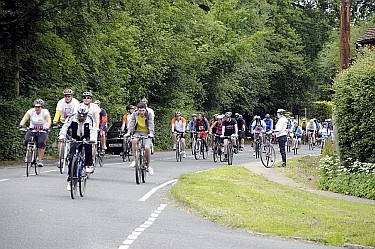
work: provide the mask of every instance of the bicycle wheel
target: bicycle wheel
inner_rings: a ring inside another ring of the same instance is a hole
[[[35,175],[39,175],[40,173],[41,167],[38,166],[36,162],[38,161],[35,160],[32,164],[34,168]]]
[[[175,153],[176,161],[179,162],[181,161],[181,151],[180,151],[181,149],[179,139],[178,139],[176,143],[176,148]]]
[[[229,142],[227,146],[227,150],[228,156],[227,154],[228,158],[228,165],[232,165],[233,161],[233,150],[231,142],[230,144]]]
[[[297,153],[298,147],[298,139],[295,139],[293,142],[293,152],[296,156]]]
[[[197,161],[200,157],[200,153],[201,141],[200,139],[196,141],[195,146],[194,156]]]
[[[136,159],[135,170],[136,184],[140,184],[141,180],[141,170],[142,162],[142,158],[139,154],[139,153],[138,151],[138,156],[137,154],[135,161]]]
[[[60,174],[63,174],[64,170],[63,172],[64,163],[65,149],[65,147],[67,145],[65,145],[61,142],[59,150],[59,168]]]
[[[201,144],[201,151],[203,159],[207,159],[208,153],[207,149],[203,141]]]
[[[79,172],[80,170],[79,181],[79,188],[80,196],[83,197],[85,193],[86,188],[87,176],[85,167],[83,167],[83,162],[80,162],[80,168]]]
[[[74,156],[71,166],[72,167],[70,171],[70,185],[71,189],[70,190],[70,194],[72,199],[75,199],[77,192],[78,179],[77,174],[77,158],[75,157]]]
[[[142,162],[143,164],[141,168],[141,175],[142,183],[145,183],[146,181],[147,167],[146,163],[147,164],[145,159],[143,159]]]
[[[256,154],[256,158],[260,158],[260,153],[261,155],[260,151],[261,153],[261,147],[260,149],[261,145],[260,142],[257,140],[255,144],[256,148],[255,149]]]
[[[218,153],[218,148],[217,150],[218,146],[219,145],[215,144],[213,150],[213,161],[216,162],[218,161],[218,156],[219,158]]]
[[[261,156],[261,161],[263,165],[267,168],[271,168],[274,164],[276,158],[276,154],[274,148],[270,145],[265,145],[262,151],[265,151],[265,153],[262,153]]]
[[[98,159],[100,160],[98,162],[100,167],[103,167],[104,165],[104,154],[100,154],[102,153],[100,151]]]
[[[34,149],[33,147],[28,145],[28,147],[26,151],[26,175],[28,178],[31,172],[32,163],[34,156]]]

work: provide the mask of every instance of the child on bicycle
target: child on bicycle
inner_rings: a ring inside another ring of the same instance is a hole
[[[298,142],[298,148],[300,148],[302,137],[302,130],[301,126],[298,125],[298,121],[296,120],[294,120],[293,125],[291,129],[291,135],[293,143],[294,144],[296,138]]]

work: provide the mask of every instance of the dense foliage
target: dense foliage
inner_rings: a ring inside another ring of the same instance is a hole
[[[64,88],[71,87],[78,95],[84,91],[92,91],[109,113],[110,122],[120,120],[127,103],[135,104],[144,96],[148,98],[150,105],[156,112],[156,127],[160,138],[158,146],[165,150],[167,145],[169,121],[175,110],[181,110],[186,117],[192,112],[203,111],[210,113],[232,110],[247,114],[273,112],[280,107],[290,110],[301,109],[320,99],[320,67],[317,61],[322,59],[321,51],[332,38],[332,32],[339,27],[339,2],[335,0],[321,1],[267,0],[252,1],[242,0],[173,0],[95,0],[79,1],[53,0],[0,0],[0,69],[2,106],[8,110],[17,109],[14,119],[3,119],[5,127],[13,128],[34,98],[39,97],[45,100],[52,115]],[[351,12],[354,20],[365,21],[374,6],[353,0],[352,5],[357,7]],[[13,151],[0,158],[10,159],[18,157],[22,154]],[[5,140],[13,141],[19,138],[13,130]],[[0,143],[0,152],[9,150],[8,143]],[[14,105],[14,97],[22,97],[23,101]]]
[[[334,97],[335,109],[335,123],[338,131],[337,136],[341,159],[344,161],[349,158],[353,158],[365,163],[375,163],[375,133],[371,131],[371,127],[375,120],[374,91],[375,93],[375,51],[369,51],[359,56],[357,61],[352,65],[350,69],[346,70],[335,79],[335,88],[336,92]]]

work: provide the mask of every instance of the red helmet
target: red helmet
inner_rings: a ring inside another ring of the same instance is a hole
[[[64,95],[73,95],[74,94],[73,90],[72,90],[68,88],[66,88],[63,92]]]

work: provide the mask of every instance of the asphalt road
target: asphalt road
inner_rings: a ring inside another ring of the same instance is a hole
[[[147,176],[147,183],[135,185],[134,169],[129,168],[129,162],[123,162],[119,156],[112,156],[106,159],[104,167],[98,168],[88,181],[86,195],[72,200],[69,193],[66,189],[66,182],[65,175],[61,175],[55,165],[45,165],[42,170],[42,175],[25,177],[25,165],[7,167],[0,169],[0,248],[9,249],[18,248],[39,249],[46,248],[95,249],[118,248],[122,249],[153,248],[171,249],[176,248],[200,248],[211,249],[226,248],[283,249],[304,248],[308,249],[333,248],[306,242],[273,238],[225,228],[175,207],[168,197],[168,192],[171,186],[183,173],[205,170],[224,164],[214,163],[211,156],[206,160],[196,160],[190,155],[178,164],[175,160],[173,152],[156,152],[152,157],[152,166],[156,172],[154,176]],[[234,156],[234,165],[258,161],[251,154],[247,145],[244,152]],[[302,149],[300,154],[309,154],[308,150]]]

